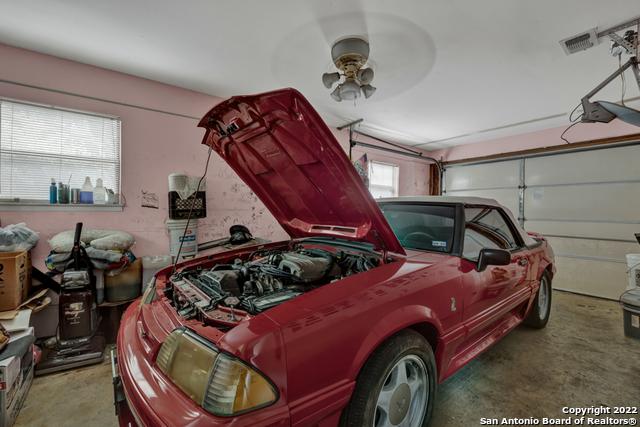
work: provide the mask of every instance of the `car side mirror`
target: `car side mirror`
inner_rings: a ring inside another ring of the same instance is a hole
[[[480,272],[485,270],[489,265],[506,265],[510,264],[511,260],[511,255],[508,251],[500,249],[495,249],[485,248],[480,251],[476,269]]]

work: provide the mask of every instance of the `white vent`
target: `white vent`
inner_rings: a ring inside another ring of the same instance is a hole
[[[560,43],[563,49],[567,55],[573,54],[581,51],[586,50],[598,44],[597,27],[568,38],[561,40]]]

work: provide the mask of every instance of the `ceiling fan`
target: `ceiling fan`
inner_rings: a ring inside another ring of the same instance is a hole
[[[366,98],[371,97],[377,89],[370,84],[374,77],[374,70],[369,67],[364,68],[369,58],[370,47],[368,42],[362,38],[356,37],[349,37],[336,41],[331,48],[331,55],[333,63],[339,71],[322,74],[322,82],[327,89],[331,89],[337,82],[337,85],[330,95],[335,101],[340,102],[344,100],[350,101],[354,101],[362,95]]]

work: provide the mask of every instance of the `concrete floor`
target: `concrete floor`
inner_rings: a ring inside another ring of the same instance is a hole
[[[480,417],[562,417],[562,406],[576,407],[596,405],[615,406],[638,405],[640,393],[640,342],[623,336],[622,313],[618,303],[556,291],[553,295],[553,308],[551,320],[545,330],[533,330],[522,327],[518,328],[439,387],[432,426],[438,427],[479,426]],[[73,371],[36,378],[16,425],[21,426],[117,426],[113,411],[110,366],[106,363]]]

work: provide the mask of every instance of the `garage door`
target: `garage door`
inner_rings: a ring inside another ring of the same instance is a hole
[[[489,197],[497,200],[517,215],[519,208],[519,191],[521,160],[511,160],[485,164],[479,164],[464,166],[449,167],[445,168],[445,186],[446,194],[456,196]]]
[[[640,248],[634,238],[634,233],[640,232],[640,143],[627,143],[622,145],[590,148],[481,163],[452,165],[445,168],[444,190],[447,195],[479,196],[495,198],[514,212],[526,229],[542,233],[548,238],[556,253],[558,273],[554,281],[555,288],[616,300],[627,286],[625,253],[640,253]]]

